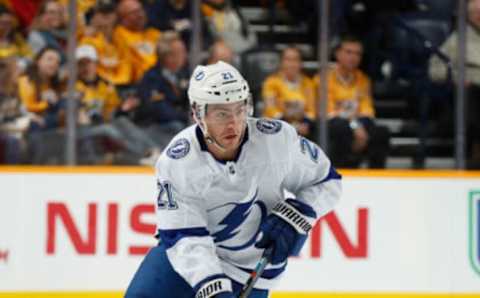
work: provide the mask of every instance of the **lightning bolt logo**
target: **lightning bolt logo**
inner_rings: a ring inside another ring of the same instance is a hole
[[[226,240],[230,239],[236,236],[240,231],[240,226],[243,224],[250,214],[252,210],[254,205],[256,205],[260,208],[261,212],[262,220],[266,215],[266,206],[260,201],[256,201],[258,193],[258,188],[254,195],[251,199],[246,202],[242,203],[230,203],[220,206],[215,209],[231,205],[235,206],[218,224],[225,226],[223,229],[217,232],[212,235],[215,243],[222,242]],[[243,249],[251,245],[255,242],[259,229],[258,229],[249,240],[245,243],[241,245],[237,246],[233,246],[217,245],[220,247],[231,250],[238,250]]]

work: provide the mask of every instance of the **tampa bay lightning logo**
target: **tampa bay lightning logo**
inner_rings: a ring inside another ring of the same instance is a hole
[[[187,155],[190,149],[190,144],[187,139],[183,138],[176,140],[173,145],[171,145],[167,151],[167,156],[168,156],[173,159],[178,159],[182,158]]]
[[[266,134],[274,134],[279,132],[282,126],[281,122],[275,120],[269,119],[264,119],[259,119],[256,124],[257,129]]]
[[[198,72],[195,76],[194,75],[195,80],[199,81],[203,79],[205,76],[205,72],[203,71]]]
[[[217,225],[224,227],[222,229],[212,234],[213,239],[217,246],[226,249],[235,251],[244,249],[254,244],[260,229],[260,223],[263,221],[267,214],[267,210],[265,204],[261,201],[257,201],[258,189],[257,189],[253,197],[248,201],[240,203],[228,203],[210,210],[208,211],[213,211],[217,209],[234,207],[230,211]],[[250,237],[246,238],[244,243],[233,245],[218,244],[236,237],[242,230],[242,226],[246,222],[250,215],[258,217],[258,227],[254,233]],[[258,207],[258,211],[254,209]],[[260,212],[260,216],[258,216],[258,212]]]

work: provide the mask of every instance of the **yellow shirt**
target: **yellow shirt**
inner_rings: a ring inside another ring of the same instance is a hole
[[[371,93],[371,80],[360,70],[355,70],[352,81],[348,82],[344,81],[339,75],[335,67],[328,71],[328,91],[327,114],[330,116],[335,116],[341,109],[352,109],[355,116],[360,116],[375,117],[375,113],[373,105],[373,101]],[[314,77],[315,93],[318,89],[319,77],[318,75]]]
[[[17,33],[14,37],[14,41],[12,43],[6,44],[1,44],[0,47],[0,58],[4,58],[16,56],[16,57],[27,58],[31,58],[32,54],[32,52],[28,44],[25,40],[21,35],[22,34]]]
[[[82,94],[81,104],[81,108],[89,114],[94,114],[101,115],[104,121],[108,121],[112,119],[112,115],[116,108],[120,105],[120,101],[115,88],[110,84],[100,79],[96,82],[88,85],[81,81],[77,81],[75,86],[76,90]]]
[[[50,86],[46,84],[42,84],[40,87],[40,97],[39,99],[34,82],[29,79],[25,74],[18,79],[19,96],[22,102],[28,111],[34,113],[40,114],[44,112],[49,107],[49,103],[47,98],[53,96],[58,99],[58,94]]]
[[[77,0],[77,34],[77,40],[83,36],[85,32],[86,26],[86,20],[85,16],[88,11],[93,7],[94,7],[97,1],[95,0]],[[58,2],[63,5],[66,12],[66,15],[68,15],[69,4],[69,0],[59,0]]]
[[[137,81],[142,78],[144,73],[150,68],[156,64],[157,58],[156,47],[161,35],[160,31],[156,29],[150,28],[140,32],[131,31],[120,25],[116,27],[113,38],[114,44],[122,51],[126,51],[128,54],[128,59],[131,61],[133,74],[133,81]]]
[[[97,50],[98,59],[97,74],[103,79],[115,85],[129,84],[132,80],[132,66],[126,52],[121,53],[121,49],[117,48],[112,42],[108,41],[102,33],[97,33],[95,36],[85,37],[80,40],[80,44],[88,44],[93,46]]]
[[[217,10],[211,7],[210,5],[206,4],[202,4],[201,7],[202,14],[213,23],[217,31],[224,31],[225,23],[224,21],[225,17],[225,11],[223,10]]]
[[[79,21],[78,25],[82,27],[85,26],[85,15],[88,11],[90,9],[95,6],[95,5],[97,1],[95,0],[77,0],[77,18]],[[59,3],[61,3],[64,7],[67,13],[68,11],[69,0],[60,0]]]
[[[295,84],[289,83],[280,73],[269,75],[263,84],[262,93],[262,97],[265,102],[264,116],[272,118],[282,118],[285,112],[285,104],[290,101],[298,101],[302,102],[306,116],[311,119],[315,119],[315,101],[314,96],[313,83],[311,79],[304,75],[301,75],[299,82]]]
[[[95,0],[77,0],[77,10],[78,14],[84,15],[87,11],[95,5],[97,1]],[[69,0],[60,0],[59,2],[63,5],[68,8]]]

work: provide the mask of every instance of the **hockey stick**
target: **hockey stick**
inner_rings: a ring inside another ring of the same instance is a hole
[[[248,298],[248,297],[254,286],[259,277],[261,276],[267,264],[269,263],[273,249],[274,248],[270,247],[269,248],[265,250],[262,256],[262,257],[257,264],[255,269],[251,273],[249,278],[243,287],[240,293],[239,298]]]

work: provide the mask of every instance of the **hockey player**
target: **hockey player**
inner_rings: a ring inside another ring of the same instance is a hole
[[[158,189],[156,205],[157,209],[159,245],[151,249],[140,266],[129,286],[125,298],[163,297],[168,298],[232,298],[237,296],[266,248],[273,247],[269,264],[255,285],[249,298],[267,298],[269,291],[285,270],[288,256],[298,254],[316,220],[330,211],[341,195],[341,179],[322,150],[309,140],[298,136],[294,128],[285,122],[276,120],[251,118],[252,108],[248,84],[237,70],[229,64],[220,61],[214,65],[196,67],[191,77],[188,93],[196,124],[187,128],[175,136],[156,164],[156,174]]]

